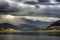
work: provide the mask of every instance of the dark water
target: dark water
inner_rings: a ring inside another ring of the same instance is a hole
[[[0,34],[0,40],[60,40],[60,33],[55,33],[43,32],[23,32],[19,33],[8,34],[4,33],[6,34]]]

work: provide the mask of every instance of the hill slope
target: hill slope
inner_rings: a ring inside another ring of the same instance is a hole
[[[0,26],[0,28],[12,28],[17,29],[17,27],[11,24],[7,23],[1,23]]]
[[[52,29],[59,30],[60,30],[60,20],[57,21],[50,25],[47,29],[54,30]]]

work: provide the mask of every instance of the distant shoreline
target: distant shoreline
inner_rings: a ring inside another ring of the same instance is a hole
[[[0,31],[0,33],[12,33],[23,32],[60,32],[60,30],[38,30],[36,31]]]

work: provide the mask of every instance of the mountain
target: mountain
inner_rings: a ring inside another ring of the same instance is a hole
[[[46,28],[52,23],[48,22],[45,22],[37,20],[36,21],[28,19],[22,18],[20,19],[26,23],[27,24],[23,24],[17,25],[19,27],[17,28],[23,31],[34,30],[40,28]]]
[[[60,30],[60,20],[59,20],[55,22],[49,26],[48,27],[47,29],[50,29],[53,30],[51,29]]]
[[[35,30],[38,28],[37,26],[29,24],[21,24],[20,26],[19,24],[19,29],[23,31]]]
[[[47,27],[51,24],[51,22],[47,22],[36,20],[34,20],[22,18],[21,19],[28,24],[36,26],[40,28]]]
[[[17,29],[17,27],[9,23],[0,23],[0,28],[12,28]]]

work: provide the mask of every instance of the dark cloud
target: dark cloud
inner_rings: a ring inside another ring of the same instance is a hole
[[[4,15],[4,12],[8,13],[9,12],[17,12],[21,10],[15,7],[10,7],[9,9],[9,7],[5,9],[1,9],[0,12],[2,12]]]
[[[23,0],[12,0],[16,2],[21,2]]]
[[[4,12],[16,12],[20,11],[20,7],[18,7],[18,5],[12,3],[12,7],[9,3],[10,2],[4,1],[0,1],[0,12],[3,12],[4,15]],[[15,7],[15,5],[16,5],[16,6]]]
[[[29,11],[27,10],[24,12],[23,10],[22,13],[23,11],[22,15],[21,13],[14,14],[12,15],[19,16],[35,16],[48,17],[53,17],[60,18],[60,9],[58,8],[47,8],[42,10],[41,8],[39,9],[34,9]],[[25,13],[26,11],[28,13]]]
[[[60,9],[58,8],[48,8],[44,9],[42,11],[38,11],[37,9],[36,14],[32,14],[35,16],[40,16],[51,17],[56,17],[60,18],[59,14],[60,16]]]
[[[50,8],[46,6],[46,8],[28,8],[26,7],[26,9],[23,8],[23,9],[20,9],[20,7],[17,5],[13,3],[13,5],[11,7],[8,2],[5,2],[5,1],[0,1],[0,12],[4,12],[2,14],[5,14],[6,11],[6,14],[16,15],[15,16],[44,16],[44,17],[57,17],[57,18],[60,18],[60,8],[57,8],[57,7],[56,8]],[[35,2],[32,2],[30,1],[30,2],[26,2],[27,4],[35,4]],[[44,0],[38,0],[40,2],[41,1],[41,2],[48,2],[49,0],[46,0],[44,1]],[[46,3],[44,3],[44,6]],[[16,12],[16,13],[13,13],[13,12]],[[47,3],[49,5],[49,3]],[[12,12],[12,14],[10,12]],[[20,1],[20,0],[17,1]],[[59,0],[56,0],[59,1]],[[42,5],[43,5],[43,4]],[[51,4],[52,5],[52,4]],[[9,13],[8,12],[9,12]],[[1,14],[1,13],[0,14]]]
[[[0,10],[7,8],[9,6],[8,2],[0,1]]]
[[[49,2],[49,0],[38,0],[39,3],[45,2]]]
[[[20,9],[16,7],[9,7],[5,9],[4,8],[3,12],[16,12],[20,11]]]
[[[48,2],[50,2],[50,0],[38,0],[39,3]],[[60,0],[55,0],[55,2],[60,2]]]
[[[38,4],[38,2],[30,1],[25,1],[25,4]]]
[[[58,2],[60,2],[60,0],[55,0]]]

